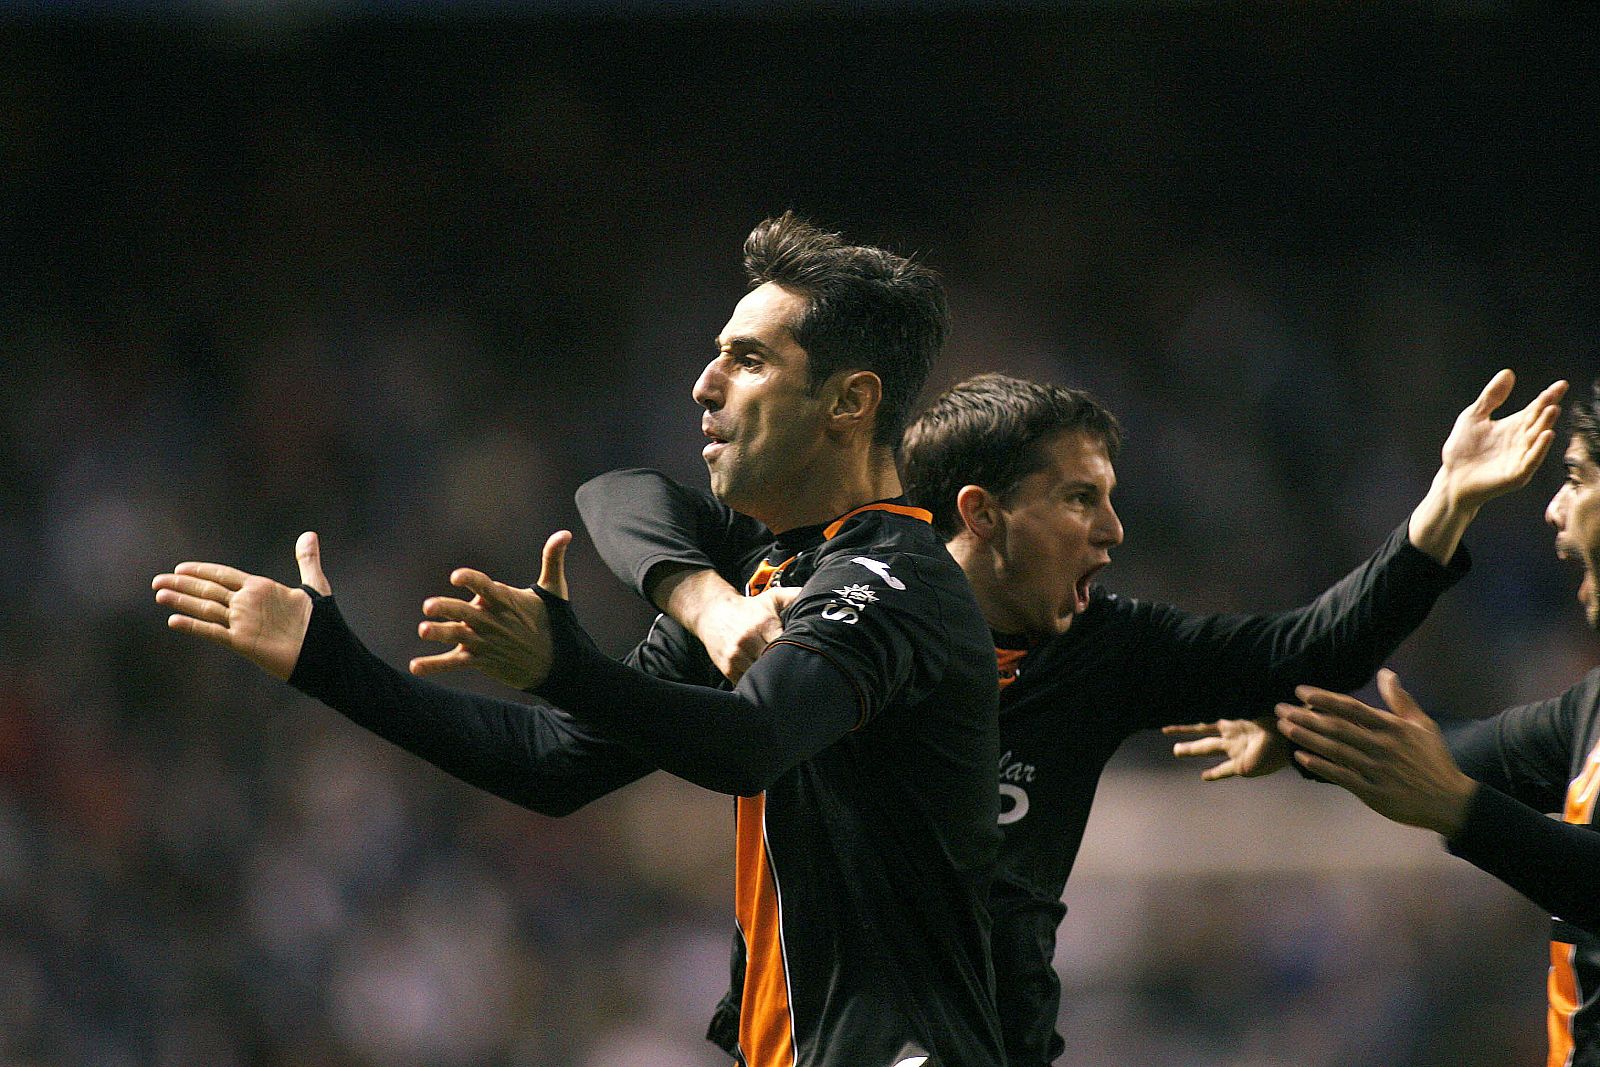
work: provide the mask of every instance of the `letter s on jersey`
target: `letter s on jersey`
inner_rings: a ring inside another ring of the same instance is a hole
[[[1029,799],[1026,791],[1018,786],[1008,783],[1000,783],[999,790],[1002,800],[1002,808],[998,820],[998,825],[1007,825],[1021,820],[1027,813],[1029,806]],[[1012,802],[1008,809],[1003,802],[1008,798]]]
[[[839,621],[852,625],[856,624],[859,618],[859,611],[855,606],[837,601],[830,601],[821,612],[821,617],[831,621]]]

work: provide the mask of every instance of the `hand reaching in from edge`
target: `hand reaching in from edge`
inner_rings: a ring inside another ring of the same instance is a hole
[[[1496,497],[1526,485],[1543,460],[1554,439],[1554,425],[1569,383],[1562,381],[1553,382],[1522,409],[1497,420],[1491,416],[1508,399],[1515,384],[1515,374],[1508,368],[1497,373],[1487,384],[1475,402],[1460,413],[1441,451],[1441,475],[1448,479],[1454,496],[1465,506],[1479,506]]]
[[[1450,836],[1460,829],[1477,786],[1455,763],[1436,724],[1401,686],[1395,673],[1386,669],[1378,673],[1378,688],[1391,710],[1377,709],[1349,696],[1302,685],[1295,691],[1303,706],[1280,704],[1276,708],[1284,736],[1301,748],[1294,758],[1309,771],[1348,790],[1371,809],[1392,820]]]
[[[1201,775],[1203,781],[1215,781],[1233,777],[1258,777],[1273,773],[1288,765],[1291,751],[1270,717],[1253,720],[1220,720],[1210,723],[1169,725],[1162,728],[1162,734],[1171,737],[1186,737],[1195,739],[1174,743],[1173,755],[1178,758],[1196,758],[1220,755],[1226,757],[1223,762],[1204,770]]]
[[[411,659],[410,671],[422,677],[471,667],[516,689],[534,689],[546,679],[554,661],[548,610],[535,590],[507,585],[469,568],[459,568],[450,575],[451,584],[471,591],[473,598],[431,597],[423,602],[423,613],[430,618],[418,624],[418,633],[423,639],[453,646],[449,651]],[[566,600],[569,596],[563,561],[573,535],[564,529],[551,535],[544,546],[539,586],[547,592]]]
[[[288,679],[297,663],[312,612],[312,598],[304,591],[224,565],[205,562],[183,562],[171,572],[154,577],[155,602],[173,611],[166,622],[171,629],[200,637],[230,649],[279,679]],[[332,592],[321,566],[318,538],[314,532],[305,532],[297,539],[296,554],[301,583],[327,596]]]

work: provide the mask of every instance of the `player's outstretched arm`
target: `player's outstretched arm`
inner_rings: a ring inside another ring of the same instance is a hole
[[[1209,723],[1177,724],[1161,727],[1165,736],[1191,739],[1173,743],[1173,755],[1178,758],[1224,757],[1224,761],[1204,770],[1201,775],[1203,781],[1215,781],[1233,777],[1258,777],[1272,774],[1289,764],[1291,749],[1279,733],[1271,716],[1255,719],[1224,719]]]
[[[707,788],[738,795],[757,794],[787,768],[817,752],[857,725],[863,712],[855,683],[822,655],[782,644],[730,692],[653,678],[604,656],[580,627],[565,596],[564,555],[571,534],[561,530],[547,541],[538,589],[516,589],[475,571],[457,570],[451,582],[472,591],[473,600],[433,597],[423,604],[429,618],[418,626],[422,638],[453,646],[449,651],[412,661],[412,673],[427,674],[472,667],[507,684],[534,691],[569,712],[603,739],[621,744],[651,764]]]
[[[1377,684],[1390,710],[1376,709],[1350,696],[1302,685],[1295,693],[1304,705],[1279,704],[1277,708],[1280,731],[1300,749],[1293,757],[1308,771],[1351,792],[1365,804],[1388,819],[1452,836],[1461,829],[1478,785],[1455,764],[1438,727],[1401,686],[1393,670],[1380,670]]]
[[[1515,373],[1504,368],[1489,381],[1477,399],[1459,414],[1441,451],[1441,464],[1428,493],[1411,515],[1408,530],[1410,543],[1442,564],[1448,564],[1466,530],[1484,503],[1526,485],[1549,451],[1555,435],[1554,428],[1569,383],[1560,380],[1548,386],[1522,409],[1497,420],[1492,414],[1507,401],[1515,384]]]
[[[167,619],[170,629],[204,638],[230,649],[279,679],[288,680],[298,659],[312,613],[312,599],[303,589],[286,586],[266,577],[250,574],[232,567],[208,562],[183,562],[170,573],[159,574],[152,581],[156,602],[174,613]],[[297,540],[296,553],[301,583],[327,595],[332,591],[322,569],[317,534],[307,531]]]

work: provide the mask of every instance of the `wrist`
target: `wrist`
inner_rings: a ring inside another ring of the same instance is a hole
[[[1445,789],[1436,808],[1433,828],[1448,841],[1458,836],[1465,824],[1480,783],[1463,774],[1457,773]]]
[[[668,569],[653,583],[652,599],[660,610],[698,636],[701,623],[707,612],[722,604],[739,598],[738,593],[713,569],[683,565]]]
[[[1435,477],[1428,493],[1411,514],[1408,524],[1408,539],[1414,547],[1432,557],[1441,565],[1448,565],[1465,532],[1477,515],[1484,501],[1467,498],[1459,489],[1447,471],[1442,468]]]

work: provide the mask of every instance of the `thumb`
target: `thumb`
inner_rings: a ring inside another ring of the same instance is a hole
[[[1400,718],[1410,721],[1427,721],[1428,717],[1415,700],[1401,685],[1396,672],[1385,668],[1379,671],[1377,679],[1377,687],[1392,712]]]
[[[800,587],[776,587],[769,591],[772,598],[772,605],[774,612],[780,614],[787,610],[798,598],[802,590]]]
[[[538,585],[546,591],[564,599],[569,599],[568,586],[564,570],[565,555],[572,539],[571,531],[559,530],[549,537],[543,549],[541,571]]]
[[[314,589],[324,595],[331,595],[331,586],[322,569],[318,536],[315,532],[307,531],[298,538],[295,551],[298,564],[301,583]]]
[[[1472,410],[1483,416],[1488,416],[1500,407],[1509,397],[1515,384],[1515,373],[1508,367],[1496,373],[1486,385],[1473,405]]]

